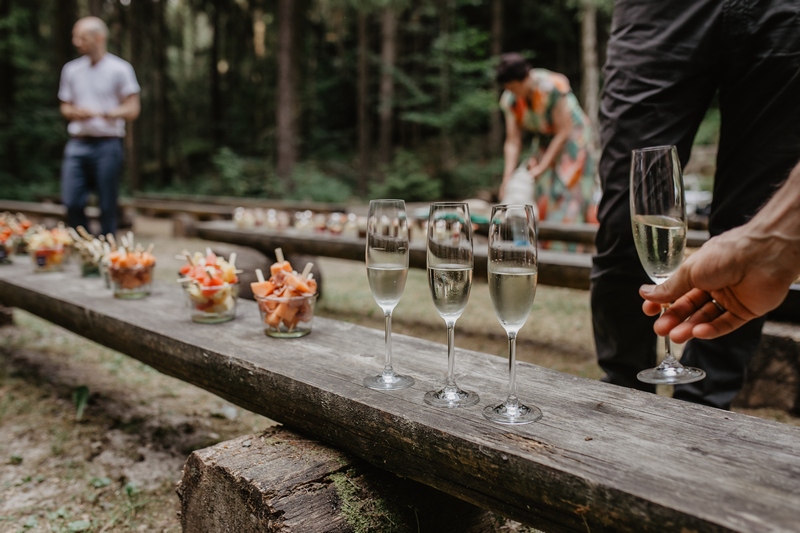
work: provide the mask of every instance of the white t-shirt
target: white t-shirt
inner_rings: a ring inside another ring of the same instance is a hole
[[[119,106],[126,97],[141,92],[133,69],[129,62],[107,52],[94,66],[89,56],[83,56],[65,64],[62,70],[58,95],[60,101],[99,112],[106,112]],[[88,120],[74,120],[69,123],[68,130],[70,136],[125,137],[125,119],[105,119],[98,116]]]

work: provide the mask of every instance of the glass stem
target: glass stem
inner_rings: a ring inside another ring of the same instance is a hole
[[[516,359],[516,342],[517,332],[509,332],[508,335],[509,370],[509,376],[508,397],[506,401],[506,405],[516,405],[518,402],[515,377],[516,375],[516,367],[515,363]]]
[[[385,364],[383,372],[384,375],[389,375],[393,374],[392,363],[391,365],[392,357],[391,323],[392,310],[385,311]]]
[[[456,387],[454,376],[454,361],[455,357],[454,350],[454,331],[455,321],[451,322],[447,322],[448,359],[448,372],[446,384],[446,387],[451,388]]]
[[[664,336],[665,348],[665,356],[662,365],[667,366],[675,366],[679,364],[672,353],[672,349],[671,342],[669,335]],[[662,305],[661,316],[666,312],[669,306],[667,305]]]

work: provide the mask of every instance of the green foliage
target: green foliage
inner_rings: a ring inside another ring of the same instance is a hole
[[[352,195],[352,188],[337,177],[323,172],[316,164],[310,162],[300,164],[295,167],[292,178],[294,186],[294,191],[288,195],[288,199],[299,200],[310,200],[320,202],[330,202],[337,203],[344,202],[350,199]]]
[[[88,387],[84,386],[80,386],[74,390],[72,394],[73,401],[76,407],[76,420],[80,421],[86,406],[88,403],[89,395],[89,391]]]
[[[206,179],[198,184],[197,190],[199,194],[232,196],[273,197],[284,197],[284,189],[270,165],[264,159],[243,157],[235,153],[229,148],[223,147],[211,158],[216,171],[215,176]]]
[[[370,194],[372,198],[397,198],[409,201],[431,201],[440,197],[442,191],[441,182],[425,172],[423,165],[419,158],[409,151],[399,150],[396,155],[390,167],[387,171],[384,182],[373,184],[370,188]]]
[[[694,144],[701,145],[716,145],[719,141],[721,117],[718,107],[712,107],[707,112],[699,127],[694,140]]]

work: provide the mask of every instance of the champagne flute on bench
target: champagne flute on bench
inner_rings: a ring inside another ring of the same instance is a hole
[[[676,146],[658,146],[633,150],[630,177],[630,207],[634,242],[640,260],[647,274],[655,284],[664,283],[681,265],[685,251],[687,225],[682,172]],[[684,366],[674,357],[668,335],[665,339],[665,357],[657,367],[639,372],[637,377],[640,381],[653,384],[683,384],[698,381],[705,377],[704,370]],[[662,308],[662,314],[668,307]]]
[[[498,405],[488,405],[483,412],[485,418],[500,424],[525,424],[535,422],[543,416],[539,408],[522,404],[517,397],[516,384],[516,338],[519,331],[526,322],[531,312],[538,281],[538,262],[535,214],[532,205],[501,205],[493,207],[489,229],[488,254],[488,276],[490,298],[499,322],[505,330],[508,338],[509,372],[508,396],[504,402]]]
[[[426,393],[423,400],[433,406],[451,408],[472,406],[479,402],[479,396],[474,392],[461,390],[455,382],[454,373],[455,348],[454,343],[454,325],[466,307],[471,290],[473,269],[473,257],[472,226],[468,204],[464,203],[433,203],[430,209],[427,233],[427,269],[429,286],[436,310],[446,323],[448,348],[448,373],[444,388]]]
[[[399,302],[404,291],[409,266],[409,233],[404,200],[372,200],[369,205],[366,252],[365,258],[370,289],[376,302],[384,312],[385,320],[385,363],[382,373],[364,379],[363,384],[370,389],[381,390],[398,390],[412,386],[415,380],[411,377],[397,374],[392,367],[391,319],[393,310]]]

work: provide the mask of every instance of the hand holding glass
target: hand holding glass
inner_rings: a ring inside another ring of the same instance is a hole
[[[374,299],[384,312],[385,318],[385,364],[382,374],[365,378],[363,382],[366,387],[377,390],[397,390],[409,387],[414,384],[413,378],[396,374],[392,367],[391,316],[403,293],[408,272],[409,236],[404,200],[372,200],[369,205],[366,252],[366,264],[369,283]]]
[[[675,146],[660,146],[633,150],[630,179],[630,207],[634,242],[641,262],[646,272],[655,284],[662,284],[681,265],[685,250],[687,226],[682,171]],[[684,366],[673,356],[669,337],[665,337],[665,358],[657,367],[641,371],[637,376],[640,381],[656,384],[678,384],[695,382],[706,377],[703,370]]]
[[[529,317],[535,296],[538,278],[537,242],[534,210],[531,205],[502,205],[493,207],[489,229],[488,272],[490,297],[496,314],[508,337],[509,371],[508,397],[503,404],[487,406],[483,412],[486,419],[503,424],[525,424],[534,422],[543,416],[539,408],[522,404],[517,397],[515,376],[516,364],[515,348],[517,334]]]
[[[471,290],[473,269],[472,225],[468,205],[464,203],[433,203],[430,209],[427,232],[427,266],[429,286],[435,307],[447,325],[448,343],[448,371],[446,383],[443,389],[426,393],[424,401],[433,406],[450,408],[471,406],[479,403],[479,397],[475,392],[461,390],[454,380],[454,325],[466,307]]]

